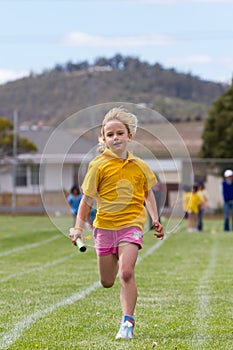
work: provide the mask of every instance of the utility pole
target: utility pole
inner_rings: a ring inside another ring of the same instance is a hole
[[[18,122],[18,112],[19,111],[15,110],[13,116],[13,127],[14,125],[13,134],[13,159],[12,178],[12,202],[11,209],[12,215],[15,215],[16,211],[16,181],[17,163],[17,140]]]
[[[93,107],[95,103],[95,85],[94,76],[94,72],[90,72],[88,75],[88,82],[89,98],[90,116],[89,115],[90,120],[91,136],[92,141],[95,141],[96,137],[96,131],[95,133],[96,128],[95,119],[95,113]],[[93,149],[91,155],[93,159],[96,154],[95,155],[95,150]]]

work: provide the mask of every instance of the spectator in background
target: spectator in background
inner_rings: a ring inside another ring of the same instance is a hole
[[[224,202],[223,213],[224,211],[224,231],[230,231],[229,218],[231,212],[232,224],[232,231],[233,229],[233,171],[230,169],[227,170],[225,170],[224,175],[224,180],[222,183],[222,191]]]
[[[197,232],[198,230],[198,216],[199,206],[203,204],[204,200],[203,199],[198,193],[198,185],[193,185],[193,187],[189,202],[188,203],[188,232]]]
[[[203,198],[203,203],[199,205],[198,216],[198,231],[202,231],[203,229],[203,216],[206,206],[207,208],[208,199],[208,195],[203,182],[201,180],[198,184],[198,192],[197,192],[199,196]]]
[[[71,213],[73,217],[74,221],[74,223],[75,225],[76,217],[80,203],[82,196],[81,192],[80,191],[78,186],[77,185],[73,185],[70,191],[70,193],[68,197],[67,196],[67,201],[70,207]]]
[[[186,186],[184,187],[183,200],[183,204],[184,218],[187,219],[188,219],[188,214],[189,204],[192,192],[191,191],[190,186]]]

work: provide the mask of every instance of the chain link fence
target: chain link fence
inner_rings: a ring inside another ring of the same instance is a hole
[[[13,179],[13,168],[12,164],[0,164],[0,213],[6,213],[45,214],[48,212],[58,215],[69,215],[69,208],[66,200],[70,188],[73,183],[78,181],[80,168],[75,165],[71,166],[69,171],[64,166],[64,174],[67,173],[69,180],[64,178],[64,182],[55,188],[55,177],[47,180],[44,175],[41,179],[44,183],[40,183],[39,176],[40,166],[29,161],[27,164],[18,164],[17,168],[15,182]],[[161,216],[174,210],[179,216],[182,212],[182,199],[185,188],[192,186],[193,183],[202,181],[208,194],[208,206],[207,210],[210,214],[221,213],[223,203],[221,186],[223,178],[223,174],[226,169],[233,169],[233,159],[195,159],[191,162],[184,159],[178,159],[182,166],[181,177],[163,168],[163,164],[161,161],[160,171],[157,176],[161,179],[161,184],[156,189],[155,193]],[[44,208],[44,203],[42,197],[46,198],[46,208]]]

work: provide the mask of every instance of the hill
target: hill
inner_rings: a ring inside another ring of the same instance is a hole
[[[173,156],[182,158],[186,153],[186,152],[183,148],[182,140],[191,157],[198,157],[202,144],[203,122],[198,122],[187,122],[173,123],[173,127],[174,126],[176,130],[175,134],[172,127],[167,127],[169,126],[165,124],[153,125],[145,125],[142,131],[139,127],[136,137],[136,141],[140,143],[136,147],[139,147],[142,143],[144,150],[149,150],[158,158],[170,158]],[[143,157],[144,155],[142,150],[140,150],[140,156]],[[147,151],[146,151],[144,156],[148,156]],[[165,144],[160,140],[166,140]],[[136,150],[138,153],[138,148]]]
[[[151,65],[146,62],[141,62],[136,58],[117,55],[110,59],[98,58],[92,66],[87,62],[76,63],[69,62],[64,65],[59,65],[38,75],[32,73],[29,77],[17,80],[0,86],[0,116],[12,119],[14,109],[19,111],[20,121],[29,125],[41,123],[55,126],[72,114],[91,105],[116,101],[135,103],[140,103],[163,114],[169,121],[176,122],[198,121],[205,119],[209,108],[216,98],[226,90],[227,86],[217,83],[202,80],[190,74],[179,73],[173,69],[165,69],[158,63]]]

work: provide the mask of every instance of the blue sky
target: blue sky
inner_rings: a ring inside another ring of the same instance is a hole
[[[91,63],[98,57],[112,57],[117,53],[136,57],[151,64],[158,62],[166,68],[174,68],[180,72],[188,72],[205,80],[220,81],[228,84],[232,79],[233,67],[233,0],[112,0],[106,1],[90,0],[0,0],[0,43],[1,47],[0,62],[0,84],[27,75],[31,72],[39,73],[45,69],[53,68],[57,64],[63,64],[69,61],[76,62],[87,60]]]

